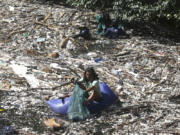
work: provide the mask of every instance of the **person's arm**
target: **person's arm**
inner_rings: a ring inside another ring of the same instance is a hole
[[[87,92],[88,92],[95,89],[95,86],[92,86],[88,88],[84,91]]]
[[[77,81],[77,83],[81,89],[86,90],[86,88],[81,82]]]
[[[81,89],[86,90],[86,87],[82,84],[83,80],[83,78],[79,79],[81,80],[76,80],[75,82]]]
[[[88,99],[83,102],[83,104],[85,107],[88,103],[89,102],[94,100],[95,97],[94,94],[95,96],[94,92],[94,90],[89,97],[88,98]]]
[[[86,92],[90,92],[88,91],[95,90],[96,89],[96,85],[100,84],[99,83],[97,80],[94,80],[91,86],[84,91]]]
[[[86,89],[86,87],[79,81],[77,81],[77,83],[81,89],[82,89],[86,92],[88,92],[95,89],[95,86],[92,86]]]

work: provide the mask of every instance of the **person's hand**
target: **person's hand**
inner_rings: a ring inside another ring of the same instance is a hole
[[[70,83],[77,84],[78,80],[79,79],[73,78],[69,81],[72,82]]]
[[[73,78],[69,81],[72,83],[76,82],[75,81],[75,78]]]
[[[80,84],[78,84],[79,87],[83,90],[84,90],[84,87]]]

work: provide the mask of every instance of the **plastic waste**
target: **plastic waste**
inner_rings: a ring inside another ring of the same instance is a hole
[[[12,17],[9,19],[2,19],[3,23],[4,22],[10,23],[14,21],[15,19],[16,18]]]
[[[119,80],[118,84],[121,85],[123,85],[123,81],[121,80]]]
[[[104,45],[110,45],[110,40],[104,40],[103,44],[104,42]]]
[[[18,108],[16,109],[20,108],[20,105],[19,104],[15,104],[14,107],[14,108]]]
[[[134,69],[134,73],[138,74],[136,73],[140,72],[136,69]]]
[[[115,75],[119,75],[119,72],[116,70],[112,69],[111,72]]]
[[[14,11],[14,7],[10,6],[9,7],[9,11]]]
[[[24,36],[27,37],[28,37],[28,33],[24,33]]]
[[[97,54],[94,52],[89,52],[87,55],[88,57],[93,58],[97,57]]]
[[[65,54],[60,54],[58,58],[59,59],[61,59],[65,57]]]
[[[125,64],[125,68],[128,70],[132,70],[132,66],[133,64],[134,63],[130,62]]]
[[[69,50],[74,50],[75,48],[74,43],[73,45],[72,41],[68,40],[67,43],[66,48]]]
[[[15,134],[15,130],[10,126],[0,126],[0,131],[1,135],[11,135]]]
[[[80,28],[80,33],[74,36],[73,37],[73,38],[82,37],[87,40],[90,40],[91,39],[91,35],[89,29],[86,27],[80,27],[79,30]]]
[[[38,37],[37,42],[43,42],[47,39],[45,38],[39,38]]]
[[[0,108],[0,112],[3,112],[5,110],[2,108]]]
[[[15,19],[14,17],[11,17],[11,18],[12,23]]]
[[[32,86],[30,87],[34,87],[35,88],[39,86],[39,82],[37,78],[34,78],[36,77],[32,74],[27,74],[27,67],[23,66],[24,65],[13,64],[11,65],[10,65],[14,72],[16,74],[21,77],[22,77],[26,78],[27,82]]]
[[[52,63],[51,62],[50,67],[54,68],[58,68],[60,66],[56,63]]]
[[[119,81],[117,84],[116,88],[116,92],[118,92],[119,93],[121,89],[122,91],[123,87],[123,82],[124,81],[120,80]]]
[[[90,117],[90,113],[86,106],[83,106],[83,102],[86,100],[85,96],[85,92],[80,88],[79,87],[77,84],[74,89],[73,93],[70,100],[70,104],[69,105],[67,115],[68,113],[68,118],[72,121],[76,121],[83,120]]]
[[[109,38],[112,39],[117,38],[119,35],[119,30],[117,28],[111,27],[110,28],[106,28],[108,29],[106,30],[104,35]]]
[[[100,58],[95,59],[94,61],[97,63],[103,60],[101,56]]]
[[[160,51],[153,54],[156,56],[165,56],[165,53]]]

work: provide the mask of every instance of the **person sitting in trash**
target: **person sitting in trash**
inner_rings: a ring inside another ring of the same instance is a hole
[[[94,100],[98,102],[100,102],[102,99],[102,95],[100,91],[99,83],[98,79],[99,80],[98,76],[95,71],[94,68],[90,67],[91,68],[87,68],[84,73],[84,77],[82,78],[78,81],[75,82],[79,85],[79,87],[85,91],[87,100],[86,99],[83,103],[83,105],[87,105],[89,101],[90,102]]]
[[[110,39],[114,39],[119,37],[121,35],[126,35],[126,33],[124,29],[124,27],[121,23],[120,25],[120,22],[118,18],[117,20],[113,21],[111,25],[113,26],[107,28],[104,34],[104,35]]]
[[[103,35],[104,35],[104,34],[106,30],[110,25],[111,24],[111,20],[109,14],[104,12],[103,11],[102,16],[100,15],[96,16],[96,20],[98,24],[97,27],[97,29],[96,34]]]
[[[113,21],[113,19],[112,21],[109,14],[104,12],[102,16],[100,15],[96,16],[96,20],[98,24],[97,27],[96,35],[97,34],[98,34],[102,36],[104,36],[110,39],[114,39],[119,37],[121,35],[127,36],[126,31],[125,33],[124,26],[120,23],[123,21],[119,21],[121,20],[117,18],[117,19]]]

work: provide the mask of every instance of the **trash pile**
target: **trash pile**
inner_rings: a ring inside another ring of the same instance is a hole
[[[15,134],[67,134],[112,134],[116,135],[123,134],[180,134],[180,106],[179,102],[180,88],[180,44],[173,45],[169,43],[163,45],[154,39],[133,35],[134,29],[127,29],[126,33],[130,36],[122,40],[121,35],[116,39],[101,36],[97,34],[97,25],[96,18],[98,13],[90,11],[80,11],[59,5],[50,5],[37,2],[23,0],[19,1],[3,0],[0,4],[1,9],[0,14],[0,88],[0,120],[0,131],[9,132],[7,127]],[[105,82],[110,86],[119,97],[119,101],[101,113],[94,116],[94,117],[81,122],[73,123],[66,120],[66,116],[62,116],[52,113],[45,103],[45,99],[55,99],[72,92],[74,85],[71,84],[59,86],[69,81],[73,78],[80,78],[85,68],[93,65],[99,76],[101,82]],[[52,128],[53,124],[61,128]],[[47,118],[51,118],[48,122]],[[46,125],[50,125],[49,129]],[[83,33],[86,33],[84,38]],[[91,38],[86,35],[91,35]]]

